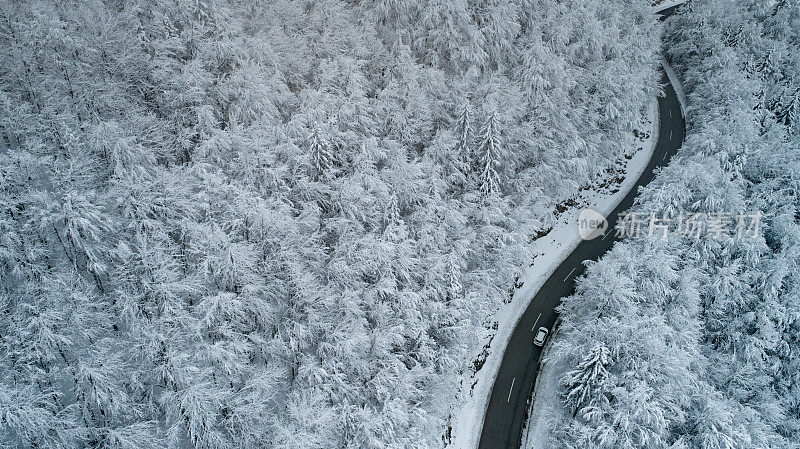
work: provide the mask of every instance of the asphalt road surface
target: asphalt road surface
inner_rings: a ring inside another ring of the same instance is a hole
[[[662,70],[662,81],[665,85],[665,97],[658,97],[660,124],[658,140],[652,157],[636,184],[607,218],[608,226],[606,234],[593,240],[583,241],[561,264],[539,290],[519,321],[505,350],[486,413],[479,445],[480,449],[517,448],[521,445],[522,430],[540,360],[542,348],[532,345],[537,328],[543,326],[551,330],[557,318],[556,308],[561,298],[574,292],[575,279],[584,272],[584,261],[597,259],[611,248],[616,239],[614,230],[619,213],[625,211],[631,207],[638,192],[638,187],[648,184],[653,178],[655,168],[666,164],[682,144],[684,137],[684,120],[676,93]],[[660,13],[665,17],[674,13],[674,6]]]

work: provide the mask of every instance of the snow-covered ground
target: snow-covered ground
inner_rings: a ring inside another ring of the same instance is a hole
[[[636,148],[632,148],[625,157],[619,159],[615,167],[600,174],[593,184],[579,193],[566,211],[560,214],[557,223],[550,232],[532,243],[533,263],[519,280],[524,285],[515,291],[512,301],[500,309],[492,318],[492,322],[497,324],[497,332],[487,341],[488,351],[485,362],[479,372],[465,374],[460,399],[461,409],[454,411],[452,422],[452,439],[447,448],[477,448],[485,413],[494,380],[499,369],[503,353],[517,322],[538,290],[564,259],[577,247],[581,240],[578,233],[577,218],[581,209],[588,207],[606,215],[621,201],[640,176],[652,155],[658,135],[658,105],[654,99],[647,116],[641,127],[642,136],[638,139]]]
[[[660,11],[679,4],[685,3],[688,0],[657,0],[652,2],[653,9],[656,11]]]
[[[672,68],[666,61],[667,60],[662,59],[661,63],[669,79],[671,84],[675,90],[682,110],[684,111],[684,118],[685,116],[685,112],[687,109],[687,101],[685,93],[682,86],[676,73]]]

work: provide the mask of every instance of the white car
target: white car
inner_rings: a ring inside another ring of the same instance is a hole
[[[535,346],[543,346],[544,343],[549,332],[547,328],[541,326],[538,330],[533,342]]]

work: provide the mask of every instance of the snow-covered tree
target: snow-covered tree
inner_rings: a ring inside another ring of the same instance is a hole
[[[480,141],[477,154],[476,168],[480,190],[486,196],[499,195],[502,190],[501,178],[502,174],[503,160],[502,142],[496,112],[490,112],[480,132]]]
[[[330,144],[321,136],[318,129],[314,128],[308,139],[309,145],[309,151],[311,159],[313,178],[319,179],[330,175],[330,171],[333,165],[333,156],[329,147]]]
[[[473,131],[472,116],[470,110],[470,104],[466,101],[461,108],[456,127],[457,139],[456,152],[464,160],[469,160],[473,153],[472,147],[474,136],[473,138],[474,129]]]
[[[606,368],[611,362],[611,357],[610,350],[601,343],[594,345],[574,369],[565,374],[563,382],[566,388],[565,399],[569,406],[576,410],[581,407],[600,386],[608,376],[608,371]]]

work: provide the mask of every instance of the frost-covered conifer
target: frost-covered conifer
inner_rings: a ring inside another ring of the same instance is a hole
[[[474,133],[472,121],[472,116],[470,110],[470,104],[466,101],[461,108],[456,127],[457,137],[458,139],[456,147],[457,155],[461,157],[464,160],[468,160],[472,157],[473,133]]]
[[[486,196],[490,196],[500,194],[502,189],[501,180],[502,165],[504,161],[502,159],[502,142],[496,114],[495,112],[491,112],[488,116],[480,132],[480,141],[477,154],[477,163],[478,181],[481,192]]]
[[[318,129],[314,127],[314,129],[308,138],[309,144],[309,150],[311,159],[313,176],[316,180],[330,175],[330,170],[333,164],[333,157],[329,147],[329,142],[322,137]]]
[[[601,343],[594,345],[590,350],[578,364],[576,368],[566,373],[564,377],[564,384],[567,390],[565,394],[565,400],[573,409],[577,409],[583,405],[600,386],[601,383],[607,378],[608,374],[606,367],[611,363],[610,350]]]

